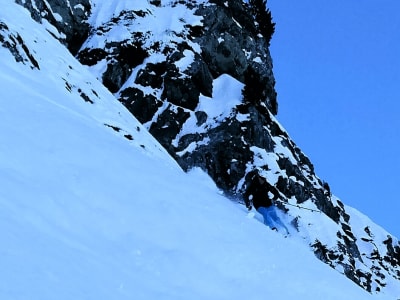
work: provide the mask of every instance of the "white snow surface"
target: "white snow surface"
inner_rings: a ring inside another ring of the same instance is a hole
[[[27,11],[10,0],[4,0],[0,14],[0,20],[8,25],[10,31],[19,33],[39,64],[40,70],[18,63],[7,49],[0,47],[0,234],[2,242],[0,250],[0,299],[20,300],[73,299],[231,299],[376,299],[384,296],[370,295],[338,272],[319,261],[302,241],[292,238],[286,238],[270,230],[260,222],[260,216],[253,212],[248,214],[243,207],[226,199],[204,173],[197,169],[185,174],[167,153],[105,88],[83,67],[40,25],[31,20]],[[80,95],[83,91],[94,103],[85,102]],[[395,299],[389,292],[386,299]],[[146,1],[137,1],[144,6]]]

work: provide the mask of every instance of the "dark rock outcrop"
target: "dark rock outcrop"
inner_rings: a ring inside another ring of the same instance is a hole
[[[32,54],[22,38],[19,34],[10,30],[6,24],[0,21],[0,46],[7,48],[14,57],[16,62],[25,64],[29,65],[33,69],[40,69],[39,63],[38,63],[33,54]]]
[[[15,0],[15,2],[27,8],[31,13],[32,18],[39,23],[47,22],[51,25],[46,26],[48,30],[52,34],[63,43],[67,45],[68,49],[74,54],[78,52],[83,43],[89,35],[89,25],[86,21],[90,13],[91,9],[90,0],[53,0],[49,1],[41,0]],[[50,26],[54,26],[55,30]]]

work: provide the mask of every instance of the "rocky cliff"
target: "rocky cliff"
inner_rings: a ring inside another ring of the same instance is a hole
[[[115,2],[64,0],[15,0],[30,11],[32,18],[41,23],[104,83],[106,87],[114,94],[167,150],[185,170],[200,166],[232,200],[240,202],[251,173],[256,169],[271,183],[276,185],[281,195],[280,207],[286,214],[286,220],[292,224],[298,236],[308,244],[318,258],[345,275],[369,292],[379,292],[392,285],[400,285],[400,245],[398,240],[354,210],[346,206],[330,192],[329,185],[316,176],[312,164],[292,140],[276,118],[278,109],[272,60],[268,49],[270,37],[266,36],[254,16],[254,9],[240,0],[179,0],[144,0]],[[6,25],[0,23],[0,43],[10,49],[17,60],[36,66],[33,56],[18,37],[7,31]]]

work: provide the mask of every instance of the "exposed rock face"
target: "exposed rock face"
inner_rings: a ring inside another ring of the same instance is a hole
[[[8,49],[15,58],[16,62],[23,63],[29,65],[32,69],[36,68],[37,69],[41,69],[37,61],[31,53],[29,49],[25,44],[21,36],[16,32],[12,32],[5,23],[0,21],[0,45]]]
[[[78,51],[84,41],[87,37],[89,32],[89,24],[85,22],[87,19],[91,9],[90,0],[54,0],[50,1],[42,0],[15,0],[15,2],[27,8],[31,13],[33,19],[38,22],[48,22],[48,31],[50,32],[63,43],[67,45],[69,50],[74,54]]]
[[[132,4],[123,4],[113,13],[101,13],[102,2],[98,1],[94,19],[88,19],[88,13],[94,10],[87,1],[50,0],[28,0],[23,3],[32,13],[32,17],[41,22],[45,19],[66,36],[60,38],[83,64],[87,65],[105,85],[149,130],[185,170],[198,166],[207,171],[221,189],[234,200],[240,201],[252,171],[257,170],[272,183],[276,185],[282,196],[279,205],[300,236],[310,245],[317,257],[339,271],[370,292],[377,292],[400,279],[400,245],[398,240],[379,229],[372,229],[359,213],[343,205],[341,201],[330,193],[329,186],[317,177],[312,164],[291,139],[275,118],[278,109],[268,41],[259,33],[247,6],[240,0],[219,1],[193,0],[169,1],[138,1]],[[22,59],[30,61],[27,53]]]
[[[274,88],[275,81],[272,72],[272,63],[266,42],[257,32],[253,19],[241,1],[231,1],[228,6],[225,2],[211,4],[180,1],[180,4],[169,4],[183,15],[177,15],[180,31],[166,29],[167,42],[155,39],[153,35],[142,31],[139,24],[145,19],[155,19],[167,6],[154,7],[152,12],[144,10],[123,11],[110,22],[105,22],[102,26],[95,28],[96,34],[91,36],[86,44],[97,44],[107,36],[107,41],[102,48],[85,47],[77,54],[80,61],[89,65],[103,64],[106,59],[105,71],[100,75],[104,83],[112,92],[116,93],[137,118],[148,125],[150,131],[179,162],[184,169],[200,166],[211,174],[221,188],[228,192],[235,193],[246,173],[246,167],[253,155],[249,148],[254,145],[273,150],[269,135],[262,134],[270,113],[277,114],[276,94]],[[230,107],[231,115],[214,126],[209,123],[215,123],[206,112],[199,109],[200,97],[213,97],[213,80],[226,73],[243,84],[250,69],[252,73],[251,82],[259,88],[253,89],[253,93],[258,95],[257,103],[240,105],[240,113],[236,107]],[[130,33],[135,39],[115,41],[107,34],[116,26],[129,26]],[[182,134],[182,127],[194,121],[199,130],[186,134]],[[244,125],[235,118],[237,114],[249,114],[253,115]],[[191,11],[194,23],[185,19],[188,10]],[[198,144],[193,151],[183,151],[190,145]],[[132,59],[124,59],[122,53],[128,53]],[[131,84],[125,84],[130,76]],[[203,143],[206,138],[209,142]]]

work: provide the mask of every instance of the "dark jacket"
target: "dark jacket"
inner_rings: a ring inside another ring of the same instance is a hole
[[[279,198],[279,193],[276,188],[271,185],[266,181],[262,183],[259,182],[258,178],[254,178],[251,182],[245,193],[245,205],[249,208],[252,204],[256,210],[260,207],[268,207],[272,205],[272,200],[276,200]],[[273,195],[272,199],[268,196],[270,191]]]

